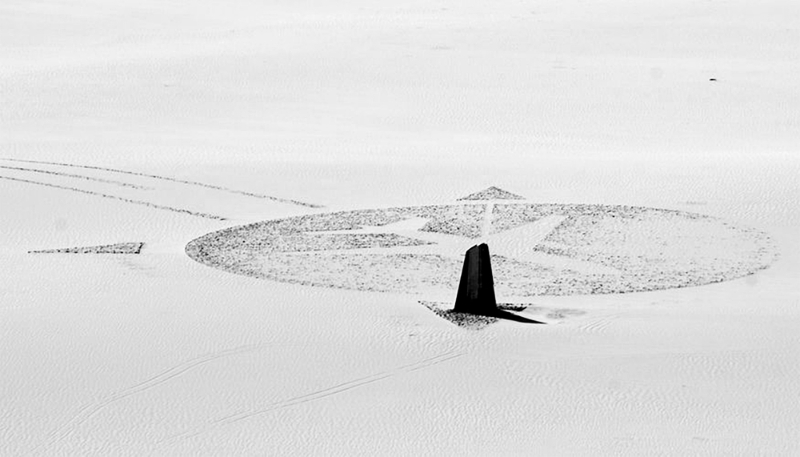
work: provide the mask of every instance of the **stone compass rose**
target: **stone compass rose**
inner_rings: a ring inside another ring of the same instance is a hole
[[[741,277],[767,267],[776,258],[773,244],[763,232],[730,224],[712,217],[674,210],[617,205],[534,203],[495,186],[462,198],[452,204],[356,210],[306,215],[229,228],[200,237],[187,245],[186,253],[197,261],[229,272],[273,280],[321,287],[417,294],[452,294],[457,286],[464,252],[477,243],[487,243],[491,250],[496,290],[505,297],[636,292],[706,284]]]

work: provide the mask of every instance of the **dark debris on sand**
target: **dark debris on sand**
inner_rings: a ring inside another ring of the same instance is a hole
[[[144,244],[143,242],[129,242],[127,243],[120,243],[107,245],[84,247],[77,247],[43,250],[29,251],[29,253],[36,254],[50,254],[54,253],[77,254],[140,254]]]

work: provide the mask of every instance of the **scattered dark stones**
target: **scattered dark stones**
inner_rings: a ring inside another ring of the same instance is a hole
[[[50,254],[54,253],[75,254],[140,254],[140,253],[145,243],[139,242],[127,242],[107,245],[84,247],[77,247],[43,250],[29,251],[29,253],[36,254]]]
[[[451,205],[453,206],[435,207],[419,207],[422,208],[439,208],[433,212],[423,211],[415,217],[430,217],[429,221],[421,230],[427,232],[439,233],[451,235],[460,236],[467,238],[478,238],[481,234],[481,224],[485,210],[485,205]]]
[[[500,320],[496,317],[479,315],[468,313],[457,312],[440,308],[435,302],[421,301],[419,303],[426,307],[439,316],[447,320],[460,327],[472,330],[481,330],[494,323]]]
[[[0,176],[0,179],[37,185],[52,188],[70,191],[124,202],[172,212],[210,219],[217,220],[226,220],[226,218],[221,216],[195,211],[163,205],[141,200],[133,199],[82,189],[26,179],[4,176]]]
[[[777,257],[775,245],[764,233],[699,214],[681,211],[625,206],[575,204],[493,203],[491,218],[491,232],[496,233],[528,224],[549,216],[564,216],[563,222],[527,251],[541,255],[541,261],[526,261],[499,255],[491,256],[496,292],[500,297],[525,297],[545,295],[604,294],[647,291],[703,285],[742,277],[768,267]],[[421,232],[455,235],[467,239],[480,236],[487,204],[476,203],[348,211],[309,215],[256,223],[211,233],[190,242],[186,248],[187,254],[199,262],[234,273],[298,284],[359,290],[419,294],[435,289],[456,292],[464,251],[450,253],[425,248],[430,242],[415,238],[410,234],[346,232],[372,226],[382,226],[413,218],[427,219]]]
[[[322,205],[315,204],[249,192],[232,189],[200,182],[185,180],[164,176],[105,167],[58,162],[46,161],[29,160],[9,158],[0,158],[0,160],[23,163],[29,163],[53,165],[64,167],[98,170],[114,173],[143,177],[201,187],[232,193],[260,199],[264,199],[301,206],[312,208],[322,208]]]
[[[524,200],[524,197],[517,195],[494,186],[458,199],[459,201],[466,200]]]
[[[571,317],[585,314],[585,311],[573,309],[559,308],[550,308],[538,306],[532,304],[504,303],[498,304],[499,316],[489,316],[458,312],[448,308],[450,303],[420,300],[419,303],[427,308],[438,316],[447,320],[460,327],[471,330],[481,330],[492,324],[509,318],[523,322],[543,323],[536,321],[532,321],[524,317],[512,315],[507,311],[514,312],[528,311],[528,315],[542,315],[553,321],[562,321]]]
[[[104,179],[88,176],[76,174],[51,171],[37,168],[19,167],[6,166],[0,165],[0,169],[5,169],[19,171],[34,173],[51,175],[84,180],[125,187],[142,190],[152,190],[152,188],[124,182],[113,180]]]

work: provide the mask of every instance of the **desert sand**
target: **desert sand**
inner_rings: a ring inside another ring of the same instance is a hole
[[[800,455],[800,204],[800,3],[789,1],[542,2],[428,1],[383,2],[344,1],[8,1],[0,9],[0,455],[140,456],[217,455]],[[484,240],[497,249],[498,300],[545,326],[503,320],[474,328],[459,327],[431,310],[453,302],[463,249]],[[494,185],[522,199],[462,199]],[[224,236],[204,258],[192,243],[219,232]]]

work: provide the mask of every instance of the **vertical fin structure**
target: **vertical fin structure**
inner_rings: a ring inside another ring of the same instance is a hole
[[[495,296],[489,249],[485,243],[471,247],[466,253],[456,300],[454,311],[459,312],[483,315],[493,315],[497,313],[497,305]]]

